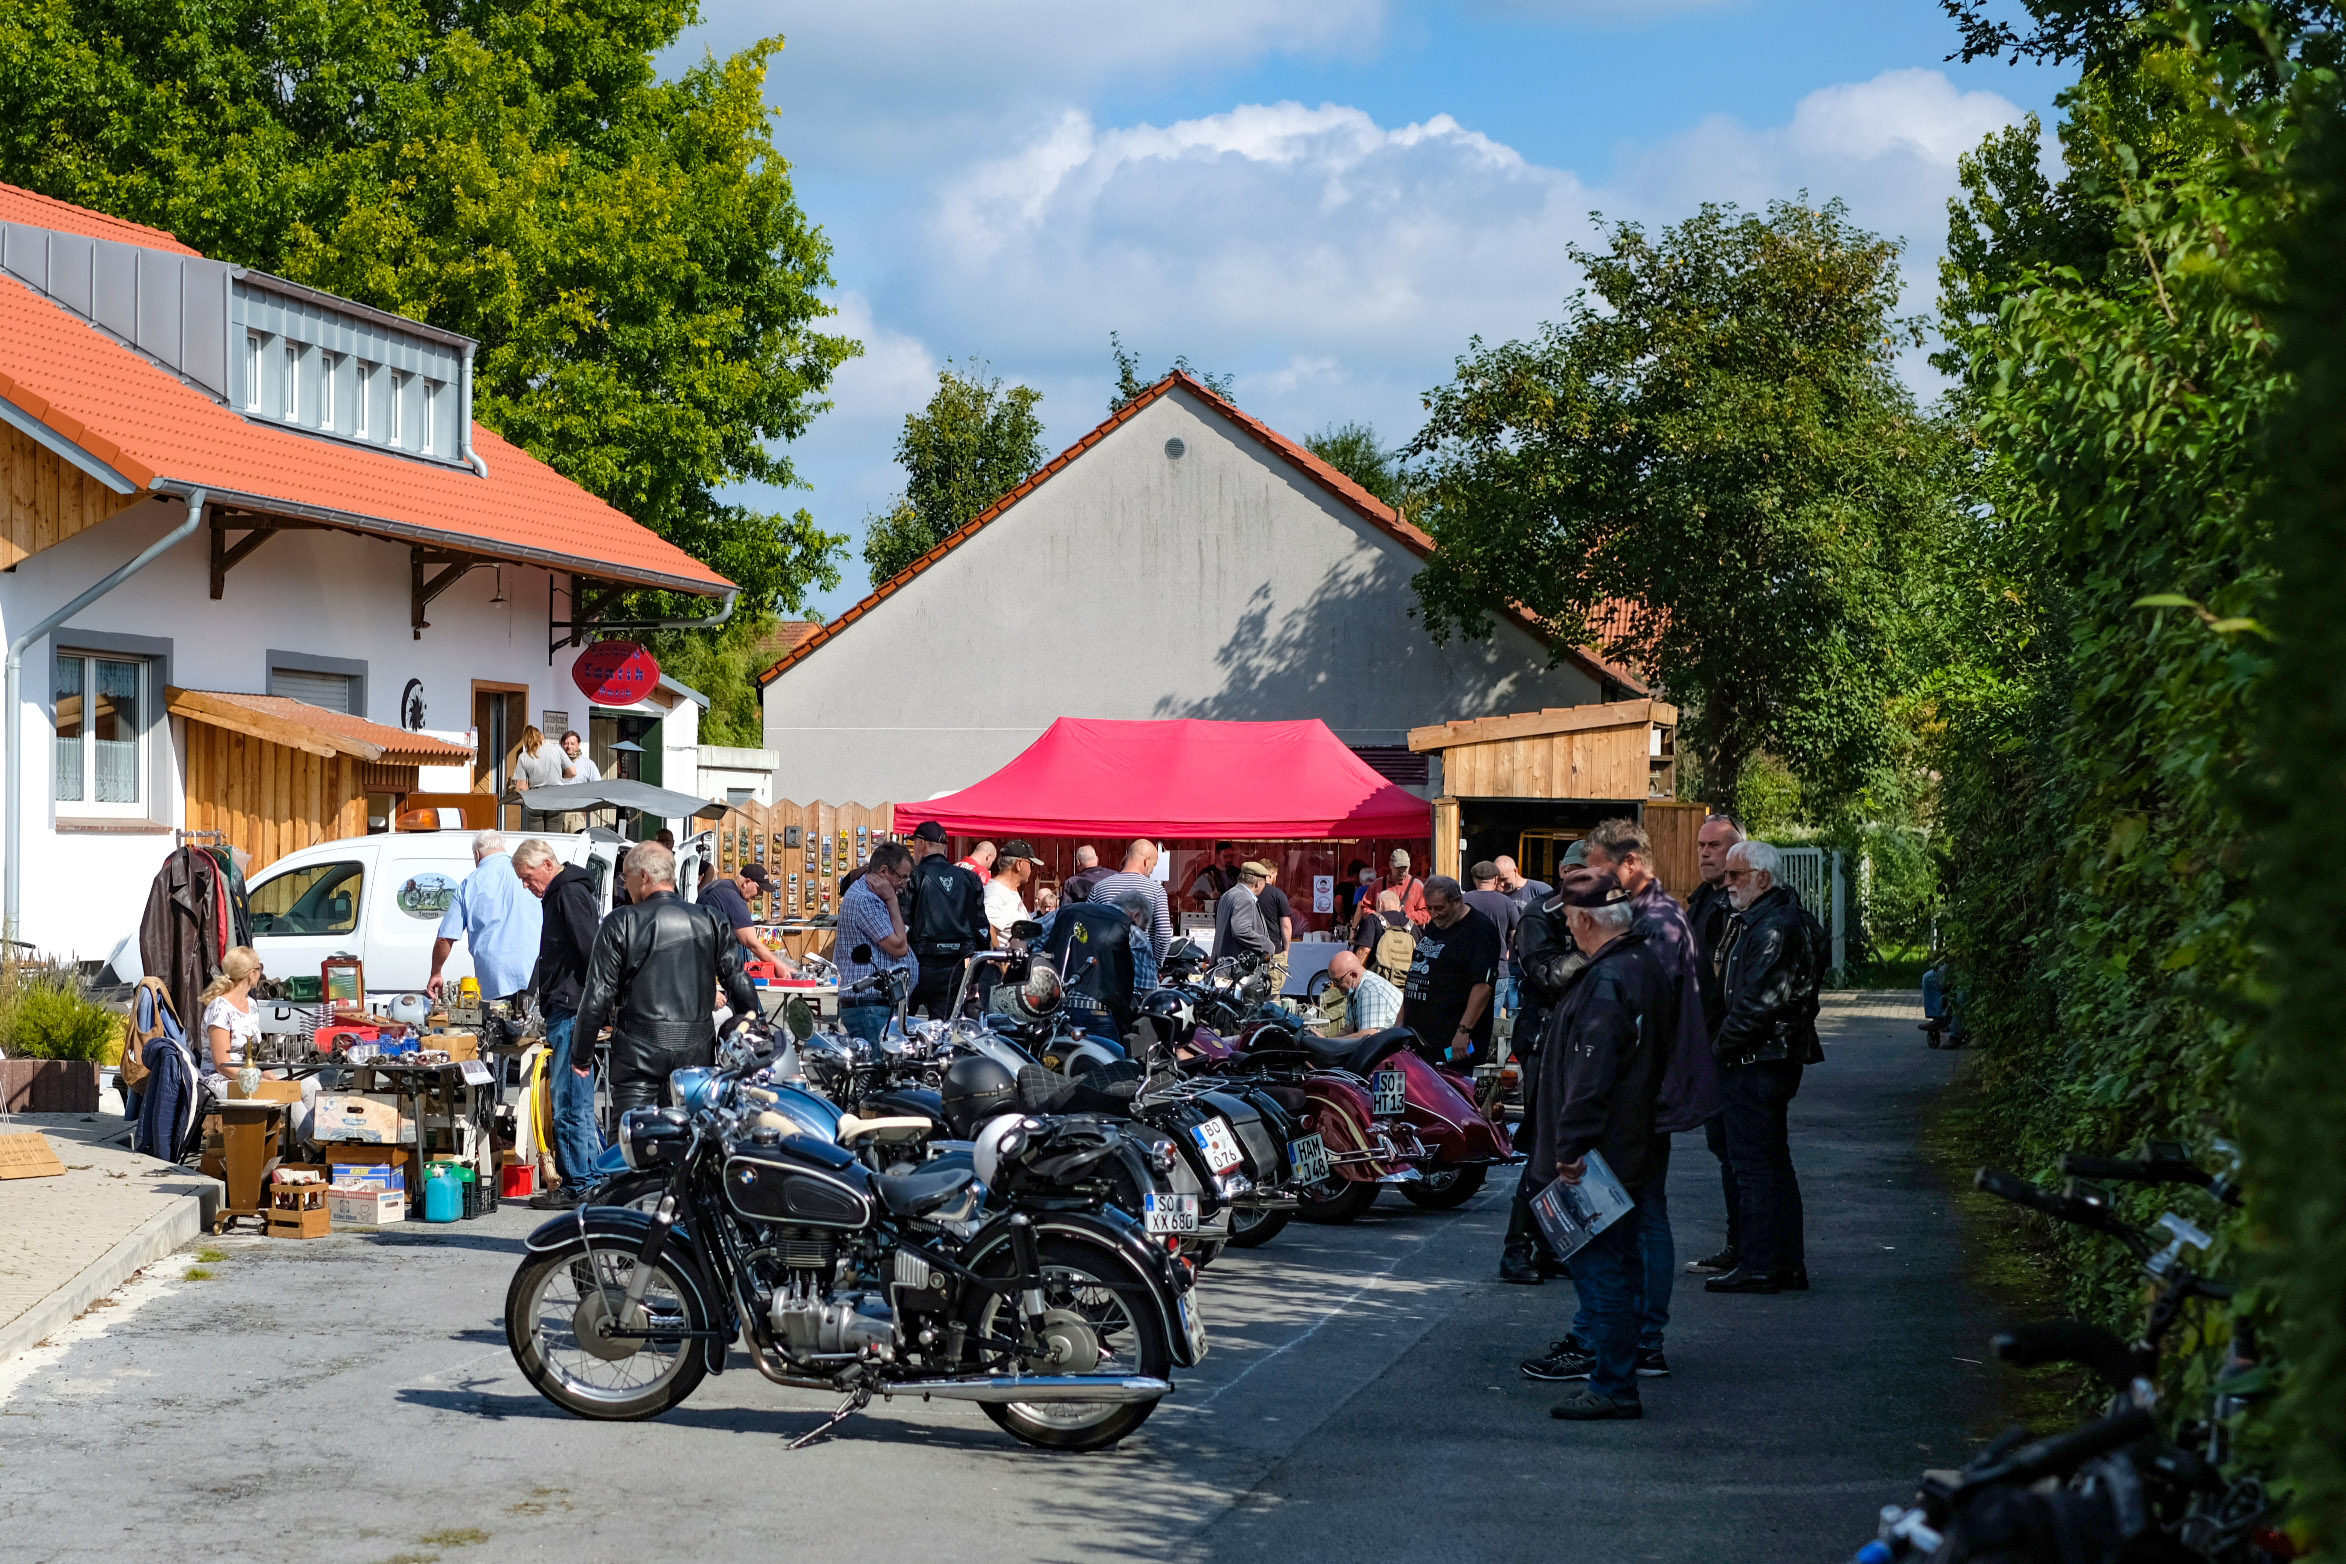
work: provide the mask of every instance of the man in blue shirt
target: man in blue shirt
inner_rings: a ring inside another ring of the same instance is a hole
[[[873,849],[864,871],[841,899],[834,952],[841,990],[881,973],[901,970],[917,981],[918,965],[907,936],[897,894],[911,873],[911,853],[900,843],[883,843]],[[849,1034],[871,1042],[883,1034],[893,1009],[889,1003],[873,1000],[850,1002],[843,997],[840,1008],[841,1022]]]
[[[472,841],[476,871],[464,881],[440,923],[434,943],[427,991],[434,1000],[443,997],[443,968],[458,939],[466,941],[483,999],[506,999],[529,986],[541,943],[542,905],[517,876],[503,834],[491,828],[477,833]]]

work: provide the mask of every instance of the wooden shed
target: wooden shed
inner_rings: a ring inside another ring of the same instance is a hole
[[[1704,815],[1703,806],[1676,799],[1677,708],[1663,701],[1641,699],[1463,720],[1416,729],[1409,734],[1410,750],[1440,757],[1441,793],[1435,800],[1435,867],[1439,873],[1458,875],[1474,862],[1504,854],[1515,857],[1527,875],[1548,880],[1568,846],[1602,819],[1625,815],[1641,820],[1654,840],[1663,885],[1683,898],[1698,880],[1694,841]]]

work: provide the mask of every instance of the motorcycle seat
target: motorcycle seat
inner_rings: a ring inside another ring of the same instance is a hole
[[[948,1205],[974,1180],[974,1173],[967,1167],[948,1167],[932,1171],[923,1171],[905,1175],[877,1175],[873,1181],[883,1203],[892,1214],[906,1218],[922,1216]]]
[[[1365,1075],[1372,1072],[1376,1064],[1417,1042],[1415,1032],[1405,1027],[1392,1027],[1363,1038],[1323,1039],[1308,1033],[1299,1034],[1306,1055],[1320,1068],[1339,1069]]]

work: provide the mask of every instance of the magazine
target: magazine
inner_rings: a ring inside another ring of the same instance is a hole
[[[1577,1185],[1556,1178],[1531,1201],[1532,1210],[1543,1232],[1558,1258],[1567,1258],[1632,1208],[1635,1203],[1598,1151],[1586,1153],[1584,1177]]]

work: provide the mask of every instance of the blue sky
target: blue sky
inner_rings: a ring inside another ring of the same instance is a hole
[[[1415,431],[1420,392],[1441,380],[1471,336],[1516,337],[1551,315],[1576,282],[1564,247],[1596,237],[1587,213],[1666,224],[1708,199],[1755,205],[1802,190],[1845,198],[1859,222],[1907,241],[1908,309],[1927,309],[1958,153],[2029,110],[2046,116],[2066,77],[2040,68],[1945,62],[1954,35],[1935,0],[1516,0],[1414,5],[1395,0],[1187,0],[1178,8],[977,0],[710,0],[671,62],[784,35],[768,84],[802,205],[834,240],[839,326],[867,347],[839,376],[835,404],[790,451],[808,490],[765,497],[853,536],[902,486],[890,453],[904,414],[924,403],[945,360],[983,359],[998,376],[1036,386],[1054,452],[1104,416],[1113,328],[1153,372],[1177,354],[1235,377],[1238,402],[1292,435],[1359,418],[1397,445]],[[836,613],[869,586],[858,557],[816,609]]]

